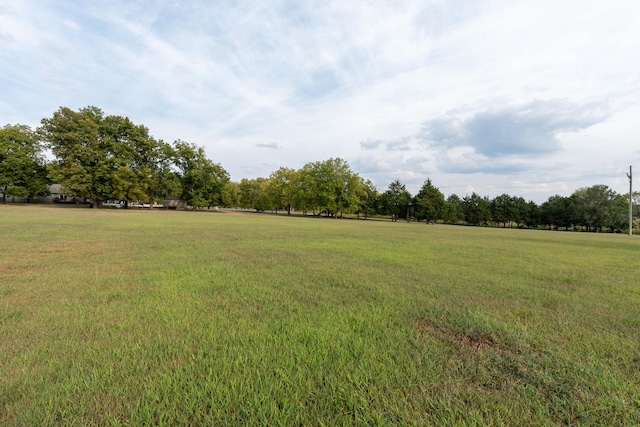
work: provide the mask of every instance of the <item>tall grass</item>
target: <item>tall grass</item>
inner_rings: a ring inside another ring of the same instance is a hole
[[[637,284],[640,243],[635,237],[398,223],[188,212],[69,209],[50,207],[0,206],[3,235],[0,250],[0,425],[492,425],[640,425],[640,289]]]

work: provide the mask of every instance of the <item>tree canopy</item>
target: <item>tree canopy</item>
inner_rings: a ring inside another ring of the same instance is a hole
[[[174,148],[175,152],[174,163],[179,172],[181,188],[181,194],[180,199],[185,203],[195,208],[199,208],[207,206],[213,206],[221,204],[223,190],[226,184],[229,180],[228,172],[220,165],[213,162],[207,158],[203,148],[181,141],[177,141]]]
[[[100,207],[104,200],[113,199],[124,201],[125,205],[132,201],[144,202],[152,205],[157,199],[178,193],[183,202],[194,207],[210,206],[220,204],[222,191],[229,178],[228,173],[220,166],[207,158],[202,148],[179,140],[172,146],[151,137],[146,127],[132,123],[129,118],[115,115],[105,116],[100,108],[88,107],[75,111],[62,106],[51,118],[43,119],[38,133],[55,158],[48,166],[50,179],[63,185],[64,192],[91,200],[94,207]]]
[[[428,222],[435,222],[435,221],[443,218],[445,199],[441,191],[433,185],[430,179],[427,179],[416,196],[415,197],[415,216],[417,220],[425,220]]]
[[[37,135],[26,125],[6,125],[0,129],[0,191],[3,196],[2,201],[5,202],[7,196],[14,196],[28,198],[42,196],[48,194],[46,171],[44,158],[42,154],[42,148]]]
[[[490,199],[474,192],[461,197],[453,193],[445,200],[444,195],[428,177],[414,197],[399,179],[394,180],[384,192],[380,193],[372,182],[359,176],[344,159],[335,158],[307,163],[298,170],[283,166],[267,176],[232,182],[228,173],[221,165],[209,159],[202,147],[180,140],[169,144],[152,137],[145,126],[135,124],[127,117],[105,114],[100,108],[89,106],[75,111],[66,107],[59,108],[51,117],[42,119],[40,127],[34,131],[24,125],[7,125],[0,129],[0,191],[4,203],[7,196],[31,198],[48,194],[47,184],[53,182],[61,184],[65,194],[90,200],[94,207],[100,207],[105,200],[122,200],[126,206],[131,202],[153,203],[169,196],[178,196],[185,205],[197,208],[214,206],[241,207],[261,212],[285,210],[289,215],[294,211],[339,218],[346,214],[390,217],[394,222],[400,217],[419,221],[519,227],[596,231],[621,231],[627,227],[629,203],[627,197],[602,184],[578,189],[569,197],[554,195],[540,205],[505,193]],[[43,149],[49,149],[54,158],[46,163]],[[637,206],[632,210],[637,217]]]
[[[391,216],[392,221],[397,221],[397,218],[405,216],[409,221],[409,208],[411,200],[411,194],[406,190],[406,186],[397,179],[391,182],[387,190],[382,195],[384,213]]]

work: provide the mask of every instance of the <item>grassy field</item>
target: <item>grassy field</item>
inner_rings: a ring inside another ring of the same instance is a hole
[[[601,425],[640,425],[640,239],[623,235],[518,230],[242,214],[152,211],[100,210],[0,205],[0,425]]]

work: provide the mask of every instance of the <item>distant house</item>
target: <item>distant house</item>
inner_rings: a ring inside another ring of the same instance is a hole
[[[61,200],[61,197],[64,197],[62,190],[62,185],[60,184],[50,184],[49,187],[51,202],[55,202]]]
[[[52,184],[48,186],[50,195],[36,198],[24,198],[12,196],[6,196],[6,203],[42,203],[49,204],[53,203],[68,204],[82,204],[87,203],[87,199],[81,197],[65,195],[61,184]],[[153,208],[178,209],[184,209],[185,205],[180,201],[179,197],[171,196],[164,199],[161,205],[157,203],[154,204]],[[152,207],[148,204],[132,202],[128,205],[131,207],[148,208]],[[124,203],[120,201],[108,201],[106,205],[119,205],[116,207],[121,207]],[[0,198],[4,196],[0,191]]]
[[[48,186],[50,194],[47,196],[32,198],[27,198],[12,196],[6,196],[6,202],[11,203],[53,203],[62,196],[62,188],[61,184],[52,184]]]
[[[68,196],[64,194],[63,189],[61,184],[51,184],[49,186],[50,196],[45,197],[43,200],[38,200],[39,203],[52,203],[75,204],[83,204],[87,202],[87,199],[80,197],[72,196]]]

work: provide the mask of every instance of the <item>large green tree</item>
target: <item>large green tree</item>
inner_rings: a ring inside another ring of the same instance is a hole
[[[48,193],[45,163],[39,138],[27,125],[6,125],[0,129],[0,193],[2,193],[2,203],[6,202],[6,196],[13,196],[29,198],[47,195]]]
[[[464,218],[468,224],[475,225],[485,224],[491,221],[491,204],[487,197],[482,197],[473,192],[471,196],[466,196],[463,198]]]
[[[152,206],[158,196],[162,196],[175,187],[167,184],[173,182],[170,178],[170,168],[172,153],[167,145],[152,138],[145,126],[133,124],[128,118],[120,116],[106,116],[100,123],[100,135],[110,149],[111,162],[114,166],[112,178],[112,191],[111,198],[125,201],[125,206],[134,201],[149,202]]]
[[[358,175],[351,170],[347,162],[339,158],[332,158],[325,161],[314,162],[306,164],[300,171],[298,191],[294,200],[297,207],[305,211],[322,212],[329,216],[334,216],[338,217],[347,212],[356,212],[360,206],[360,199],[362,195],[361,181]]]
[[[105,116],[102,110],[96,107],[88,107],[75,111],[62,106],[51,118],[44,119],[38,131],[42,139],[56,158],[49,165],[49,175],[52,180],[61,183],[67,194],[91,199],[93,207],[100,207],[105,199],[123,200],[127,206],[130,201],[148,202],[152,205],[159,198],[177,192],[182,184],[172,167],[174,163],[188,173],[187,180],[193,178],[194,170],[201,170],[195,164],[203,165],[216,171],[207,173],[215,175],[218,167],[205,161],[198,162],[199,151],[192,149],[195,154],[190,155],[188,149],[180,146],[175,150],[168,144],[154,139],[145,126],[133,124],[129,118],[115,115]]]
[[[223,189],[229,180],[229,174],[222,166],[213,162],[207,158],[203,148],[183,141],[178,140],[174,144],[175,155],[174,160],[175,167],[179,170],[181,189],[181,193],[180,198],[182,202],[195,208],[221,205]]]
[[[377,214],[379,210],[380,200],[381,196],[374,184],[371,181],[360,178],[360,206],[357,212],[359,218],[361,214],[367,219],[371,215]]]
[[[591,187],[578,189],[572,194],[571,198],[573,202],[574,214],[577,222],[589,231],[601,231],[605,228],[609,228],[611,231],[620,230],[627,226],[628,214],[628,200],[623,196],[618,194],[606,185],[595,185]]]
[[[276,211],[281,208],[285,209],[290,216],[293,206],[296,193],[298,191],[300,182],[299,177],[300,176],[299,172],[293,169],[285,167],[282,167],[270,174],[268,188],[269,194],[272,200],[272,204]]]
[[[100,207],[104,199],[109,199],[113,194],[113,180],[114,172],[118,166],[118,160],[113,155],[114,150],[112,139],[104,137],[100,125],[104,118],[103,112],[95,107],[89,107],[74,111],[66,107],[62,107],[50,118],[42,120],[42,125],[38,130],[43,140],[56,158],[49,166],[49,176],[53,181],[61,183],[66,193],[73,195],[91,199],[93,207]]]
[[[527,227],[531,228],[535,228],[541,224],[542,218],[540,208],[534,201],[529,201],[526,208],[526,212],[524,216],[524,223]]]
[[[491,214],[493,222],[499,225],[501,224],[506,228],[506,223],[510,221],[511,217],[512,205],[513,204],[511,195],[506,194],[502,194],[495,197],[491,202]]]
[[[428,222],[434,222],[439,219],[442,219],[442,216],[445,199],[443,193],[436,187],[432,183],[430,179],[427,179],[416,196],[415,197],[415,216],[417,220],[425,220]]]
[[[225,184],[222,190],[221,198],[222,200],[222,206],[229,208],[236,208],[240,206],[240,185],[236,182],[230,181]]]
[[[263,212],[274,207],[269,188],[269,180],[262,177],[254,179],[243,178],[239,184],[240,206],[245,209],[254,209],[258,212]]]
[[[551,228],[552,227],[557,229],[562,228],[568,229],[572,225],[571,210],[572,201],[570,198],[557,195],[552,196],[540,206],[541,219],[541,223]]]
[[[448,219],[444,220],[450,223],[456,223],[460,221],[464,220],[464,202],[459,196],[455,194],[451,194],[446,200],[447,204],[452,206],[454,208],[447,207],[448,215]]]
[[[384,209],[384,213],[391,216],[392,221],[396,222],[399,217],[406,217],[408,221],[410,213],[409,214],[410,203],[412,198],[410,193],[406,189],[405,185],[400,182],[398,178],[392,182],[382,196]]]

